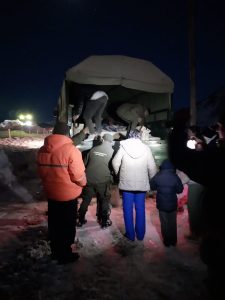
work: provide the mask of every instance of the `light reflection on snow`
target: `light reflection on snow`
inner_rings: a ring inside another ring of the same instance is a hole
[[[38,148],[42,147],[44,143],[44,140],[35,140],[33,141],[27,141],[26,144],[27,148],[31,149]]]
[[[1,146],[14,149],[15,150],[19,148],[24,149],[37,149],[44,145],[44,137],[34,138],[24,137],[26,138],[8,138],[0,139],[0,146]]]

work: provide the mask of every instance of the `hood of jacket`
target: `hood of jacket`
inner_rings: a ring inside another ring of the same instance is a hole
[[[122,147],[127,154],[131,157],[135,159],[140,157],[144,154],[146,150],[146,146],[141,142],[141,140],[135,138],[131,138],[120,142],[121,147]]]
[[[161,170],[175,170],[175,168],[173,164],[167,159],[163,161],[160,167]]]
[[[51,153],[57,150],[63,146],[63,145],[67,144],[71,144],[73,143],[71,139],[68,137],[64,135],[58,134],[52,134],[45,138],[43,149],[44,147],[45,151]]]

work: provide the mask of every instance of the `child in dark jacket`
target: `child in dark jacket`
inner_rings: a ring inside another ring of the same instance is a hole
[[[176,173],[175,168],[171,162],[167,159],[162,162],[159,172],[150,180],[151,189],[157,191],[156,197],[156,201],[157,207],[159,211],[159,215],[161,226],[161,232],[164,244],[167,247],[171,246],[175,246],[177,242],[177,195],[183,191],[183,185],[180,179]]]

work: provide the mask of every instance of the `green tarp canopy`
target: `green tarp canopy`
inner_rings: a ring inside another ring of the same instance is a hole
[[[152,121],[167,120],[171,109],[171,97],[174,88],[174,84],[171,78],[150,62],[145,60],[119,55],[99,55],[97,56],[91,56],[87,58],[67,71],[63,82],[58,104],[58,119],[62,121],[68,120],[69,114],[68,108],[72,105],[76,106],[80,100],[81,92],[86,90],[90,93],[99,90],[103,90],[108,94],[109,98],[108,104],[106,110],[106,114],[110,115],[112,112],[111,106],[120,102],[136,102],[144,104],[151,110]]]

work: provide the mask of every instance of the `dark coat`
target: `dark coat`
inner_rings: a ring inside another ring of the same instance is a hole
[[[203,185],[205,189],[204,197],[202,203],[202,211],[201,230],[202,230],[200,246],[200,255],[203,262],[207,264],[209,272],[209,277],[210,281],[208,283],[213,292],[213,298],[224,299],[225,291],[225,285],[224,287],[225,277],[224,271],[225,267],[225,230],[224,207],[225,200],[224,195],[225,150],[223,142],[217,145],[220,147],[207,147],[202,151],[196,151],[186,147],[187,136],[184,124],[179,124],[179,126],[174,126],[174,128],[169,135],[168,144],[168,152],[170,159],[176,167],[186,173],[189,177],[191,179]],[[222,111],[220,122],[225,128],[225,112]]]
[[[104,142],[100,145],[93,147],[88,154],[87,162],[86,167],[86,171],[87,179],[88,183],[97,184],[101,183],[110,182],[111,180],[111,170],[112,172],[111,162],[113,151],[112,145],[111,143],[107,141],[102,141]]]
[[[168,212],[173,211],[177,209],[177,194],[181,193],[183,190],[183,185],[180,179],[176,173],[174,168],[171,169],[169,165],[164,164],[166,165],[161,164],[163,165],[160,167],[160,171],[150,180],[150,183],[151,189],[157,191],[156,198],[157,207],[159,210]]]

